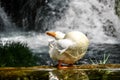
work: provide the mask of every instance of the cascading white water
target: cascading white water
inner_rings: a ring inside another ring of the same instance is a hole
[[[82,32],[86,34],[89,38],[91,43],[111,43],[118,43],[120,36],[119,37],[120,31],[119,33],[120,27],[119,29],[120,22],[118,18],[115,14],[114,7],[114,0],[72,0],[68,3],[69,5],[69,6],[67,10],[65,11],[65,15],[62,14],[62,18],[54,23],[54,25],[56,27],[54,27],[49,30],[54,31],[61,31],[65,32],[73,30],[77,30]],[[45,50],[43,49],[46,49],[41,47],[46,46],[47,46],[48,42],[47,42],[49,37],[47,35],[40,33],[41,34],[37,34],[34,32],[27,33],[21,32],[20,33],[16,33],[12,35],[14,36],[1,37],[1,40],[4,41],[9,40],[20,41],[28,43],[28,46],[30,46],[32,50],[33,49],[40,50],[40,52],[44,52]],[[5,13],[2,13],[2,8],[0,8],[0,16],[4,17],[5,15],[6,17]],[[9,21],[5,22],[7,27]],[[53,26],[53,25],[48,25],[49,27]],[[2,19],[9,20],[5,18],[4,18]],[[55,15],[55,12],[54,13]]]
[[[8,17],[6,13],[2,7],[0,7],[0,17],[2,20],[2,24],[4,24],[0,27],[4,27],[5,31],[7,32],[11,31],[11,32],[15,30],[15,26],[12,22],[11,24],[11,19]]]
[[[114,0],[71,0],[70,4],[69,2],[69,7],[64,16],[62,16],[62,19],[58,21],[55,22],[55,26],[57,26],[53,29],[51,30],[55,31],[53,30],[57,31],[55,30],[63,31],[78,30],[86,34],[89,38],[91,42],[96,43],[114,43],[118,42],[118,41],[120,37],[119,38],[120,31],[119,33],[120,27],[119,29],[120,22],[118,18],[115,14],[114,5]]]

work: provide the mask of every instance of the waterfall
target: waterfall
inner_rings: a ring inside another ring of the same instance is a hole
[[[0,24],[1,29],[0,27],[1,30],[0,31],[3,31],[10,32],[14,31],[15,27],[15,26],[12,22],[11,24],[11,20],[7,15],[2,7],[0,7],[0,22],[1,26]]]
[[[120,35],[120,29],[119,24],[120,26],[120,21],[118,17],[115,13],[114,7],[115,3],[115,0],[71,0],[69,3],[69,7],[66,11],[62,18],[54,23],[55,27],[52,29],[50,30],[55,30],[62,31],[66,32],[72,30],[77,30],[82,32],[86,34],[89,38],[92,43],[115,43],[119,42],[120,38],[119,33]],[[52,26],[51,24],[50,26]]]
[[[115,1],[113,0],[46,0],[46,5],[43,6],[39,8],[38,6],[35,12],[36,12],[35,20],[35,24],[33,27],[39,31],[42,30],[43,31],[49,30],[50,31],[60,31],[67,32],[73,30],[77,30],[82,32],[86,34],[90,40],[91,43],[95,43],[100,44],[106,43],[111,44],[111,43],[116,44],[114,43],[119,43],[120,39],[120,32],[119,24],[120,26],[120,21],[118,17],[115,13],[114,7],[115,5]],[[16,29],[16,33],[12,34],[12,36],[5,36],[1,37],[2,42],[3,41],[6,40],[10,40],[26,42],[30,47],[32,50],[36,49],[44,52],[45,51],[42,47],[47,45],[48,44],[47,40],[49,37],[43,33],[36,33],[35,31],[31,32],[17,32],[19,30],[17,30]],[[0,17],[3,22],[4,26],[5,24],[5,29],[6,31],[10,31],[12,32],[14,22],[11,21],[13,20],[9,18],[12,18],[8,16],[4,10],[4,8],[0,7]],[[24,23],[24,18],[23,21]],[[28,13],[27,15],[29,15]],[[29,22],[31,22],[30,20]],[[27,6],[26,7],[27,9]],[[39,29],[40,27],[40,30]]]

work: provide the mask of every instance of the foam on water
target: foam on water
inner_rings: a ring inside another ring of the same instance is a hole
[[[14,33],[12,34],[17,34],[12,36],[7,36],[0,38],[0,40],[4,43],[8,41],[13,41],[18,42],[19,41],[23,43],[27,43],[28,44],[28,48],[29,47],[34,51],[36,52],[37,49],[37,52],[41,53],[42,52],[46,52],[46,48],[47,49],[49,48],[45,46],[49,45],[48,44],[48,40],[50,39],[47,35],[39,33],[40,34],[38,34],[34,32],[25,33],[27,32],[22,32],[19,34]]]

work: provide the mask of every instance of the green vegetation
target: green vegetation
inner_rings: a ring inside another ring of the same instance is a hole
[[[116,14],[120,17],[120,0],[115,0],[115,10]]]
[[[103,60],[97,60],[96,58],[94,62],[90,57],[90,61],[93,63],[91,64],[106,64],[110,56],[108,53],[108,55],[104,54],[103,56]]]
[[[7,43],[6,41],[4,45],[2,41],[0,44],[0,67],[8,67],[6,66],[14,67],[27,66],[31,66],[36,65],[36,60],[37,56],[33,55],[33,54],[29,48],[26,43],[17,42],[7,41]]]

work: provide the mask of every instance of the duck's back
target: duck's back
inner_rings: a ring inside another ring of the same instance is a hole
[[[85,54],[87,50],[89,44],[89,40],[88,39],[83,33],[76,31],[71,31],[73,32],[69,32],[65,35],[65,39],[67,39],[71,40],[76,43],[75,45],[68,48],[62,55],[67,57],[64,58],[64,63],[73,63],[78,60],[82,58]]]
[[[81,32],[77,31],[70,31],[72,32],[68,32],[65,36],[64,38],[67,39],[69,39],[77,43],[84,43],[84,42],[88,44],[89,42],[88,37],[87,39],[86,35]]]

